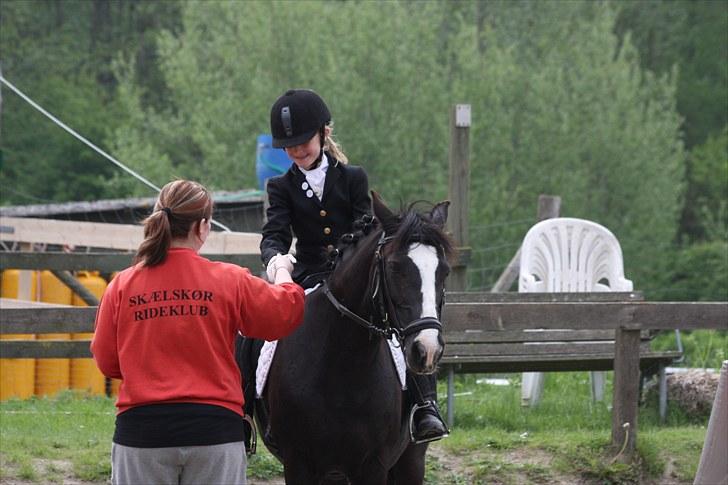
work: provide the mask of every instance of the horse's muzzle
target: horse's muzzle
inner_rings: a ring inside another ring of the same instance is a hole
[[[426,317],[414,321],[408,325],[403,333],[404,337],[404,350],[408,368],[413,372],[419,374],[430,374],[435,372],[438,363],[444,351],[444,342],[442,338],[441,327],[441,323],[436,318],[430,317]]]

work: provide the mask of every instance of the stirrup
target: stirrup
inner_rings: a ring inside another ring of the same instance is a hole
[[[449,436],[450,431],[445,422],[436,403],[432,401],[425,401],[421,404],[415,403],[412,407],[409,418],[409,425],[410,441],[415,444],[427,443],[439,440],[448,436]],[[429,407],[433,408],[437,416],[444,425],[446,431],[442,435],[426,439],[416,440],[414,434],[414,416],[417,411]]]
[[[257,432],[255,424],[251,416],[247,414],[243,415],[243,419],[247,425],[250,429],[250,444],[249,448],[247,442],[244,443],[245,445],[246,456],[251,456],[256,454],[257,448]]]

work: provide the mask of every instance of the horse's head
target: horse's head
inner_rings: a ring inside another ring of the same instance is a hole
[[[360,229],[356,233],[344,235],[338,254],[342,255],[328,284],[338,296],[329,293],[329,297],[340,312],[356,322],[383,336],[397,334],[403,344],[408,367],[415,373],[426,374],[434,372],[444,350],[440,317],[443,301],[445,280],[450,270],[449,262],[454,252],[453,244],[443,230],[447,217],[449,202],[438,203],[427,213],[416,212],[413,205],[399,214],[393,213],[376,193],[372,191],[372,204],[375,220],[365,218],[354,225]]]
[[[443,230],[447,217],[449,202],[437,203],[428,214],[416,212],[412,206],[400,214],[394,214],[383,202],[377,194],[373,193],[373,211],[381,226],[379,255],[383,297],[393,327],[398,328],[402,338],[408,367],[415,373],[428,374],[434,372],[444,350],[440,318],[444,297],[445,280],[450,270],[449,260],[453,254],[453,245]]]
[[[428,214],[417,213],[412,206],[400,214],[394,214],[382,201],[377,194],[372,193],[372,203],[374,214],[382,226],[380,257],[380,267],[384,289],[384,300],[393,326],[397,327],[403,337],[404,351],[409,369],[418,374],[430,374],[434,372],[445,348],[440,317],[445,291],[445,279],[450,271],[448,261],[453,253],[453,244],[443,231],[450,202],[437,203]]]

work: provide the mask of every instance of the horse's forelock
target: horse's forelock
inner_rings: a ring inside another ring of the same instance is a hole
[[[359,229],[355,230],[350,237],[342,237],[338,244],[338,248],[341,255],[346,255],[338,261],[335,273],[346,275],[354,271],[361,271],[364,263],[370,265],[370,258],[360,259],[360,255],[373,255],[375,247],[381,236],[382,231],[386,231],[386,237],[392,237],[391,252],[407,252],[411,243],[418,242],[440,248],[447,260],[452,261],[455,253],[454,244],[448,235],[424,213],[417,211],[415,207],[418,203],[413,203],[402,212],[396,219],[379,224],[372,222],[361,224],[355,224]]]
[[[451,260],[454,256],[455,251],[453,242],[447,234],[426,215],[415,210],[413,203],[400,217],[400,223],[394,235],[396,251],[406,251],[412,242],[417,242],[441,248],[446,259]]]

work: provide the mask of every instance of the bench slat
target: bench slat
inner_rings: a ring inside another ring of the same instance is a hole
[[[488,358],[492,356],[516,354],[521,355],[524,360],[536,359],[543,355],[584,354],[588,355],[614,353],[614,344],[600,343],[560,343],[550,342],[529,344],[517,343],[502,343],[469,345],[465,344],[446,344],[444,355],[475,356],[482,358]]]
[[[456,373],[506,373],[540,371],[585,371],[614,370],[614,353],[607,354],[579,354],[545,355],[529,360],[523,354],[489,356],[485,362],[481,356],[459,356],[455,357],[444,355],[440,363],[440,375],[444,374],[448,368],[452,367]],[[640,353],[640,369],[646,369],[653,368],[656,364],[668,365],[676,358],[681,356],[681,353],[672,351],[657,351],[659,352]]]
[[[614,341],[615,335],[614,330],[567,330],[527,331],[518,330],[510,331],[482,331],[478,330],[460,331],[450,331],[446,329],[443,336],[446,343],[487,343],[506,342],[571,341]],[[650,340],[650,335],[649,331],[642,331],[642,340]]]
[[[508,292],[494,293],[472,292],[446,292],[445,298],[446,304],[453,303],[482,303],[505,302],[608,302],[643,301],[644,299],[642,292],[636,291],[631,292],[596,292],[574,293],[524,293]]]

